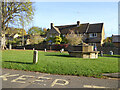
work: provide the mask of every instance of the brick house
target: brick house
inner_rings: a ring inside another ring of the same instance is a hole
[[[48,32],[47,34],[47,38],[54,36],[58,36],[62,34],[64,36],[68,34],[70,34],[71,31],[74,31],[75,34],[83,34],[85,39],[84,42],[88,44],[98,46],[102,46],[103,42],[104,38],[105,40],[104,24],[105,23],[100,23],[90,24],[88,23],[80,24],[80,21],[77,21],[77,23],[72,25],[55,26],[53,25],[55,24],[51,23],[51,28]]]
[[[117,47],[120,48],[120,35],[112,35],[112,42],[116,48]]]

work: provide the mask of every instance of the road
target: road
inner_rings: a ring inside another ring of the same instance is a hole
[[[77,76],[61,75],[56,75],[43,73],[35,72],[25,71],[19,70],[3,69],[2,70],[2,75],[0,75],[0,79],[2,79],[2,88],[118,88],[118,80],[116,79],[102,79],[89,77]]]

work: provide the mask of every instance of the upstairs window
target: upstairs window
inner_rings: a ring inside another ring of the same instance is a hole
[[[88,37],[97,37],[97,33],[92,33],[88,35],[90,36]]]
[[[96,45],[96,43],[89,43],[89,45],[91,45],[95,47]]]

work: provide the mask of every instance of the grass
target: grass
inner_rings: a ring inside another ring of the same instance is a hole
[[[84,59],[80,58],[70,57],[68,53],[50,52],[45,52],[39,51],[39,57],[38,62],[37,64],[33,64],[33,51],[31,50],[21,51],[23,50],[4,50],[6,51],[2,51],[2,66],[3,68],[14,69],[21,70],[36,71],[48,73],[55,74],[75,75],[82,76],[86,76],[101,77],[101,74],[104,73],[113,73],[118,72],[118,60],[119,60],[116,56],[114,57],[107,57],[107,54],[106,57],[100,57],[97,59]],[[118,56],[120,56],[119,54]]]

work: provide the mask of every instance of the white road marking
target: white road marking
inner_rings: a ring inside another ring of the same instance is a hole
[[[91,85],[85,85],[82,87],[89,88],[109,88],[107,87],[97,86]]]
[[[66,80],[62,79],[55,79],[51,85],[51,87],[55,86],[56,85],[66,85],[70,83]],[[64,81],[65,83],[64,84],[60,83],[57,83],[57,81]]]
[[[44,79],[49,80],[53,78],[43,77],[38,77],[38,79],[33,82],[38,81],[43,82],[45,80],[37,80],[40,79]]]
[[[19,76],[19,74],[10,75],[8,72],[7,74],[1,75],[0,78],[3,78],[4,81],[7,81],[7,77],[10,77]]]
[[[19,77],[11,81],[11,82],[15,82],[24,83],[26,82],[20,81],[17,80],[25,80],[27,79],[22,77],[31,77],[32,78],[36,76],[23,75]]]
[[[43,75],[39,77],[38,76],[37,80],[35,80],[31,83],[36,84],[35,82],[45,82],[45,80],[49,80],[53,78],[44,77],[42,77],[46,75]],[[40,79],[46,79],[44,80],[38,80]],[[39,84],[41,83],[36,83]],[[45,83],[45,85],[46,85],[46,84]]]

